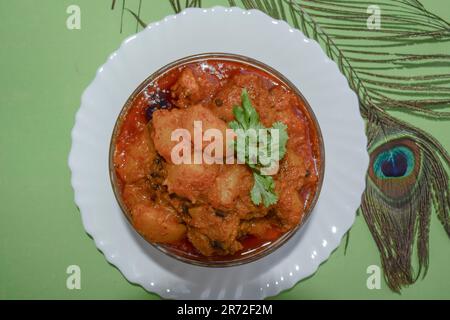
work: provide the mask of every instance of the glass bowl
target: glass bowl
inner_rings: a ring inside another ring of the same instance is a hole
[[[142,82],[130,96],[124,105],[118,116],[113,131],[110,144],[109,159],[109,171],[112,188],[116,199],[122,211],[133,228],[130,218],[130,214],[122,199],[118,186],[118,181],[114,165],[114,156],[116,140],[120,127],[131,106],[133,101],[138,94],[152,82],[171,70],[187,64],[208,60],[221,60],[241,63],[259,69],[273,77],[281,84],[288,88],[302,100],[306,109],[309,122],[313,124],[319,144],[320,155],[318,173],[319,179],[315,193],[304,213],[300,222],[296,227],[286,232],[274,241],[264,243],[258,247],[241,253],[229,256],[221,256],[207,257],[200,255],[190,253],[170,245],[159,244],[147,242],[165,254],[178,260],[189,264],[207,267],[228,267],[240,265],[252,262],[261,258],[273,252],[287,242],[304,224],[309,217],[319,197],[324,175],[325,159],[324,145],[320,128],[315,115],[308,102],[297,88],[286,78],[280,73],[269,66],[252,58],[240,55],[227,53],[203,53],[182,58],[166,65],[159,69]]]

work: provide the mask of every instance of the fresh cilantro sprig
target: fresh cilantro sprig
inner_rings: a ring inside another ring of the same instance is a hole
[[[269,206],[274,204],[278,202],[278,197],[275,192],[275,183],[272,176],[265,176],[258,173],[254,171],[253,174],[254,180],[254,184],[250,194],[252,202],[256,205],[259,205],[262,201],[265,207],[269,207]]]
[[[287,126],[281,122],[274,123],[271,128],[266,128],[260,121],[259,115],[256,110],[252,105],[247,92],[244,88],[241,94],[241,106],[234,106],[233,111],[236,120],[230,122],[229,127],[235,131],[237,135],[237,139],[245,139],[244,145],[234,142],[235,149],[237,153],[238,159],[242,160],[253,170],[254,184],[250,194],[252,201],[256,206],[262,203],[266,207],[275,204],[278,200],[275,190],[275,183],[271,175],[262,175],[262,170],[270,168],[274,161],[280,161],[284,156],[286,152],[286,144],[288,139]],[[253,129],[257,133],[255,134],[260,135],[260,129],[269,129],[263,132],[270,133],[270,129],[275,129],[278,131],[278,139],[275,139],[274,144],[275,148],[278,149],[278,155],[274,157],[271,153],[271,149],[267,147],[270,146],[273,138],[271,134],[268,134],[265,139],[259,139],[259,136],[256,137],[259,144],[257,161],[252,161],[250,151],[250,139],[248,134]]]

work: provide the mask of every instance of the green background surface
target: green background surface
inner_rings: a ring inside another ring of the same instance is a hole
[[[67,160],[71,144],[70,134],[82,92],[93,78],[97,69],[111,52],[117,49],[124,38],[134,32],[132,17],[125,14],[126,23],[122,35],[119,31],[120,10],[110,11],[110,0],[0,0],[0,204],[0,299],[26,299],[90,299],[117,298],[134,299],[152,299],[157,297],[138,286],[128,283],[118,270],[109,264],[83,229],[79,212],[74,203]],[[380,290],[369,290],[366,285],[367,275],[366,270],[369,265],[380,265],[379,255],[362,216],[358,216],[352,230],[349,246],[346,255],[342,244],[319,269],[317,273],[276,297],[282,299],[375,299],[450,298],[450,241],[434,215],[431,222],[430,247],[430,268],[426,278],[403,290],[401,295],[392,293],[383,281]],[[449,121],[436,122],[408,117],[410,121],[434,135],[450,151]],[[156,21],[173,12],[166,0],[145,0],[144,5],[153,9],[145,11],[144,21]],[[67,290],[66,285],[66,268],[73,264],[81,266],[81,290]],[[426,8],[450,21],[450,6],[447,0],[422,0]],[[67,8],[71,3],[81,7],[81,30],[66,29]],[[206,5],[224,4],[226,1],[205,1]],[[450,51],[449,45],[445,53]]]

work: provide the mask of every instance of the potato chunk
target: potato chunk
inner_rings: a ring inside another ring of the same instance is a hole
[[[173,109],[171,110],[159,110],[155,111],[153,115],[152,128],[152,136],[154,143],[155,147],[158,152],[167,162],[171,163],[171,154],[173,147],[179,142],[175,141],[171,141],[171,136],[173,131],[177,129],[182,128],[182,122],[181,120],[184,115],[184,111],[177,109]]]
[[[171,163],[171,153],[173,149],[180,141],[171,141],[171,134],[177,129],[187,129],[190,135],[190,147],[192,151],[195,147],[194,142],[194,125],[197,124],[201,126],[201,131],[197,134],[201,142],[198,146],[198,151],[202,151],[211,142],[207,141],[203,142],[205,132],[209,129],[218,129],[222,138],[221,145],[223,146],[221,159],[225,156],[228,145],[226,141],[227,124],[218,118],[208,109],[200,105],[195,105],[187,109],[157,110],[153,115],[153,123],[152,136],[156,149],[159,153],[167,162]]]
[[[227,135],[226,131],[228,128],[225,122],[217,117],[211,110],[201,105],[195,105],[185,110],[182,121],[183,127],[187,129],[190,132],[191,140],[194,150],[200,152],[205,149],[208,145],[214,141],[216,141],[218,148],[213,151],[209,149],[207,153],[202,153],[204,162],[206,161],[204,157],[207,155],[209,163],[215,162],[216,163],[223,163],[227,153],[227,148],[229,148],[229,154],[232,154],[232,144],[227,142]],[[202,138],[201,136],[202,141],[201,146],[194,143],[194,127],[201,125]],[[213,136],[206,138],[206,134],[212,134]],[[206,132],[211,129],[215,129],[219,131],[212,131]],[[221,153],[216,153],[215,150],[221,150]]]
[[[186,226],[180,222],[175,211],[166,206],[146,204],[139,204],[132,209],[132,222],[137,231],[146,239],[151,242],[166,244],[174,243],[184,238],[186,231]]]
[[[168,188],[169,192],[188,199],[194,203],[206,194],[206,193],[214,182],[219,171],[219,165],[195,164],[181,164],[177,165],[167,165],[167,178],[165,182]]]
[[[118,152],[114,155],[116,171],[121,180],[126,183],[132,183],[145,177],[148,173],[153,160],[156,154],[152,151],[153,147],[148,130],[145,126],[124,148],[123,152]]]
[[[225,132],[228,127],[226,123],[222,120],[215,116],[213,112],[207,108],[200,105],[195,105],[184,111],[182,123],[184,128],[188,129],[191,134],[192,139],[194,136],[194,122],[197,121],[202,123],[202,129],[203,133],[209,129],[218,129],[222,134],[223,138],[225,138]]]
[[[278,202],[275,207],[278,216],[281,220],[284,228],[287,230],[296,226],[302,219],[304,211],[304,203],[299,192],[301,188],[305,183],[306,169],[304,161],[299,155],[288,146],[286,155],[282,162],[281,161],[279,174],[275,177],[276,181],[276,185],[275,190],[279,198]]]
[[[244,165],[233,164],[235,165],[225,165],[222,167],[220,172],[210,189],[208,194],[208,198],[213,207],[223,209],[234,209],[236,200],[242,195],[248,194],[252,188],[253,180],[251,171]]]
[[[219,85],[219,82],[217,78],[209,74],[198,69],[184,68],[175,84],[171,88],[172,96],[176,105],[181,108],[184,108],[189,105],[195,104],[203,100],[210,98]]]

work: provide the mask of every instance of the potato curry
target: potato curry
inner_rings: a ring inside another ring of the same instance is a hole
[[[319,135],[303,99],[272,75],[250,64],[217,59],[206,59],[174,67],[146,84],[130,99],[128,110],[119,121],[114,147],[113,164],[121,200],[135,229],[149,242],[170,246],[194,255],[209,257],[220,256],[235,256],[274,241],[283,234],[300,224],[318,189],[321,163]],[[174,164],[171,158],[171,151],[177,142],[171,140],[171,133],[178,128],[192,130],[194,121],[202,121],[203,127],[214,128],[223,131],[229,128],[229,122],[235,120],[233,107],[241,104],[241,95],[244,88],[264,127],[269,127],[277,121],[286,124],[289,138],[286,145],[286,152],[273,179],[277,202],[267,207],[262,204],[256,205],[249,195],[255,182],[251,169],[245,164]]]

